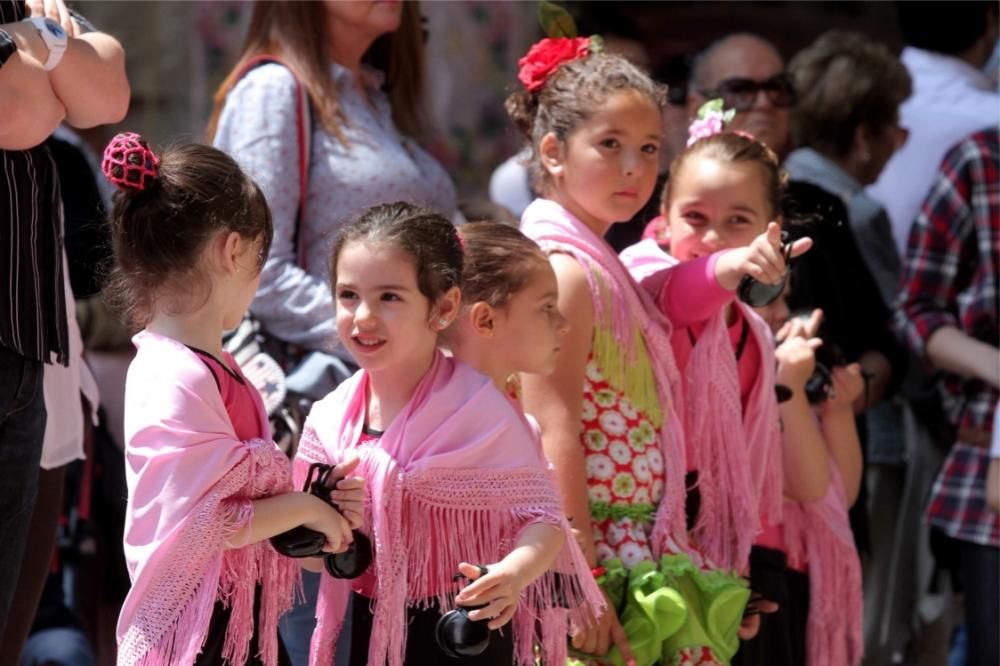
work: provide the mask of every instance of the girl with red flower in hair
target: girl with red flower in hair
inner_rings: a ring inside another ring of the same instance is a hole
[[[629,220],[649,198],[655,186],[663,131],[663,89],[621,56],[603,53],[599,39],[543,39],[520,61],[523,89],[508,98],[507,109],[532,146],[530,167],[536,191],[544,193],[523,212],[520,229],[548,254],[558,282],[558,308],[570,319],[555,372],[548,376],[523,376],[523,407],[540,422],[545,451],[555,468],[564,504],[588,559],[610,603],[594,627],[575,632],[570,645],[586,660],[619,664],[726,664],[738,645],[737,633],[749,592],[745,581],[733,573],[715,569],[688,538],[685,516],[685,451],[682,419],[683,397],[670,343],[670,326],[603,238],[613,223]],[[719,620],[709,628],[691,620],[706,613]]]

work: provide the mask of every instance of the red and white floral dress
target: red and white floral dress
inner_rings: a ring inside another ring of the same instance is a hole
[[[663,458],[656,429],[645,415],[637,410],[623,393],[610,386],[591,356],[586,366],[581,415],[583,428],[581,437],[585,452],[585,460],[594,535],[598,561],[619,558],[627,569],[644,560],[653,560],[649,539],[656,507],[663,497],[665,476]]]
[[[643,561],[656,561],[649,544],[656,510],[663,496],[666,471],[657,430],[646,415],[634,407],[624,393],[613,388],[604,377],[591,354],[586,365],[581,415],[582,425],[581,440],[584,450],[593,535],[598,563],[617,557],[628,570]],[[709,647],[697,645],[682,647],[669,656],[664,666],[716,666],[725,662],[718,660]]]

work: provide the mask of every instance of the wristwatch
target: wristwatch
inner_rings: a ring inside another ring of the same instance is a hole
[[[67,46],[68,38],[67,34],[60,24],[49,18],[36,16],[24,20],[33,24],[49,51],[48,57],[44,65],[45,71],[50,71],[58,65],[62,58]]]
[[[0,30],[0,68],[17,49],[17,45],[11,37],[6,31]]]

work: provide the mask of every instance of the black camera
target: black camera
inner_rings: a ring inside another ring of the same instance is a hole
[[[369,538],[358,530],[352,530],[353,542],[346,551],[339,553],[325,554],[324,563],[327,572],[335,578],[346,579],[356,578],[365,572],[372,561],[372,548]],[[270,542],[277,552],[290,557],[300,558],[324,555],[322,550],[327,538],[321,533],[303,526],[299,526],[270,538]],[[332,489],[326,485],[333,466],[313,462],[302,490],[320,498],[338,510],[338,506],[331,498]]]
[[[475,621],[468,617],[469,612],[485,607],[484,605],[476,606],[460,606],[444,614],[438,619],[435,629],[435,639],[438,645],[445,654],[454,659],[480,655],[487,649],[490,639],[490,630],[485,620]],[[488,573],[488,569],[481,565],[477,565],[480,571],[480,577]],[[463,575],[459,573],[454,576],[455,581],[462,579]]]
[[[841,349],[834,343],[825,341],[815,352],[815,367],[813,373],[806,383],[805,388],[805,393],[810,404],[818,404],[828,399],[833,386],[833,367],[847,365],[847,361]]]

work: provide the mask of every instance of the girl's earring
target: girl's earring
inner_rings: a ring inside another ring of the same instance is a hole
[[[439,319],[439,327],[442,329],[447,328],[448,324],[449,326],[449,322],[447,319],[441,318],[443,319]]]

